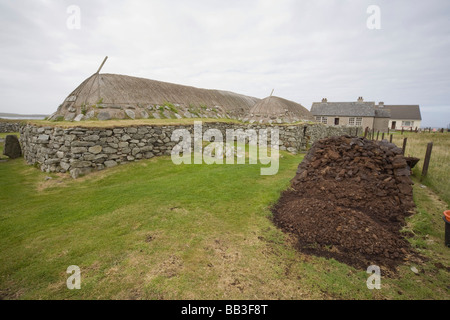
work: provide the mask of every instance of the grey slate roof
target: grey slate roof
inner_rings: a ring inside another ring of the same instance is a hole
[[[421,116],[420,107],[419,105],[386,105],[385,104],[384,109],[390,110],[391,115],[391,119],[406,120],[422,120]]]
[[[379,107],[375,108],[375,117],[378,118],[391,118],[391,115],[390,110],[383,108],[377,108]]]
[[[311,113],[315,116],[335,116],[358,117],[375,117],[375,102],[316,102],[312,104]]]

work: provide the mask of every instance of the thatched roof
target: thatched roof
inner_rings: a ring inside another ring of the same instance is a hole
[[[100,105],[104,109],[125,109],[129,107],[136,108],[144,108],[149,105],[155,105],[167,103],[175,104],[186,107],[192,106],[213,108],[220,107],[224,112],[237,115],[242,115],[247,113],[253,105],[259,101],[259,99],[226,91],[203,89],[153,80],[122,75],[112,74],[95,74],[87,79],[68,96],[58,110],[57,114],[64,115],[70,110],[77,110],[72,112],[79,113],[81,109],[95,105]]]
[[[274,96],[270,96],[256,103],[251,109],[249,113],[250,117],[248,117],[252,120],[263,122],[269,122],[277,120],[279,122],[296,122],[302,120],[312,120],[313,118],[312,114],[305,108],[301,104],[278,97]]]

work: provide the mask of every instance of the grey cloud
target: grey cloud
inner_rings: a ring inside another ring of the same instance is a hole
[[[223,89],[263,98],[274,88],[277,95],[296,101],[309,108],[312,102],[326,96],[331,100],[353,100],[362,95],[367,99],[389,103],[419,103],[434,122],[445,121],[432,116],[439,110],[448,115],[450,81],[447,74],[450,69],[450,24],[448,20],[450,3],[443,1],[376,1],[381,9],[381,30],[366,29],[367,8],[373,1],[318,0],[314,1],[205,1],[74,1],[81,7],[81,30],[66,29],[67,8],[73,1],[11,1],[1,0],[0,5],[0,72],[0,93],[4,102],[0,108],[1,112],[51,113],[77,85],[95,71],[105,55],[110,57],[103,72],[119,73],[207,88]]]

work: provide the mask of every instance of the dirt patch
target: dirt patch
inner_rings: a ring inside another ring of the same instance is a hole
[[[399,230],[405,225],[405,217],[414,213],[414,205],[412,195],[412,182],[410,178],[410,170],[400,148],[386,141],[376,142],[361,138],[344,136],[329,138],[317,141],[298,168],[297,174],[291,182],[291,188],[283,193],[279,201],[272,210],[274,214],[274,223],[280,228],[296,237],[298,249],[305,253],[332,258],[358,268],[364,269],[373,264],[393,270],[400,264],[416,255]]]
[[[447,267],[442,264],[443,263],[437,262],[439,263],[435,263],[434,265],[437,269],[441,269],[446,271],[449,272],[450,272],[450,267]]]
[[[0,300],[19,300],[26,292],[27,291],[23,288],[19,287],[17,283],[16,283],[12,280],[6,280],[2,288],[0,288]]]
[[[56,177],[55,178],[49,177],[44,178],[43,180],[38,182],[36,188],[38,192],[42,192],[50,188],[65,186],[67,182],[72,180],[68,175],[62,173],[52,174]]]
[[[177,256],[175,255],[171,255],[168,259],[164,261],[158,266],[159,274],[164,276],[168,278],[171,278],[177,276],[180,272],[184,265],[183,260]]]

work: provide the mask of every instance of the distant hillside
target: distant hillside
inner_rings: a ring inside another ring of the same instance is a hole
[[[0,113],[0,118],[11,119],[43,119],[47,117],[48,117],[48,115],[38,114],[24,114],[6,113]]]

